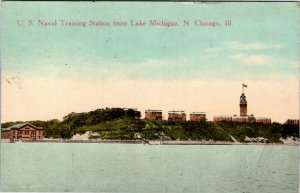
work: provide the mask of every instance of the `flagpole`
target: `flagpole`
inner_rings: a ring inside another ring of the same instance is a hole
[[[244,94],[244,85],[242,83],[242,94]]]

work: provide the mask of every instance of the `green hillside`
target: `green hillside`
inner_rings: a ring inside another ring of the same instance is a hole
[[[299,138],[299,129],[297,125],[273,123],[268,125],[253,123],[238,123],[228,122],[224,123],[202,122],[192,122],[188,121],[184,122],[152,121],[140,120],[141,112],[131,109],[127,110],[119,108],[107,108],[88,112],[86,113],[71,113],[64,117],[63,121],[55,120],[57,119],[46,121],[27,121],[37,126],[44,128],[44,136],[47,138],[63,138],[67,139],[78,133],[82,134],[88,131],[99,133],[91,138],[129,140],[137,139],[152,140],[204,140],[227,141],[232,141],[232,137],[241,142],[246,142],[245,137],[253,138],[262,137],[268,139],[268,142],[273,143],[280,143],[280,138],[295,137]],[[18,122],[10,122],[1,124],[2,128],[8,127]]]

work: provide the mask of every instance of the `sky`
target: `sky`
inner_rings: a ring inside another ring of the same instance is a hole
[[[243,82],[249,86],[245,90],[248,102],[248,113],[260,117],[270,117],[273,121],[284,122],[289,118],[299,118],[299,26],[299,6],[295,3],[226,3],[122,2],[2,2],[1,85],[1,122],[16,121],[61,119],[70,112],[86,112],[100,108],[111,107],[138,108],[144,116],[145,109],[161,109],[166,119],[168,110],[183,110],[187,113],[198,112],[206,112],[208,120],[212,120],[213,116],[239,114],[239,99]],[[102,21],[109,22],[128,22],[128,26],[61,26],[61,20],[76,22]],[[178,22],[178,27],[148,26],[149,20]],[[221,26],[215,27],[194,25],[195,20],[221,23]],[[144,21],[148,24],[144,27],[130,26],[131,21]],[[39,21],[53,23],[56,19],[56,26],[40,26]],[[232,26],[224,26],[224,20],[232,20]],[[184,20],[191,21],[189,26],[182,25]],[[23,21],[23,26],[18,25],[17,20]]]

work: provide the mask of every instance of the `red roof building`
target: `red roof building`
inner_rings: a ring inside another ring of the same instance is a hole
[[[43,139],[43,128],[39,127],[37,127],[29,123],[23,123],[21,124],[17,124],[7,128],[2,128],[1,131],[1,138],[6,139],[11,139],[28,140],[39,140]]]

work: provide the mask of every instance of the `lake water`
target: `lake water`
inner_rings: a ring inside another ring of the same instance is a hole
[[[297,193],[299,184],[299,146],[261,145],[195,145],[183,146],[124,144],[64,144],[60,143],[46,144],[1,144],[1,191],[59,192],[122,192],[145,193],[181,193],[185,192],[214,193]]]

